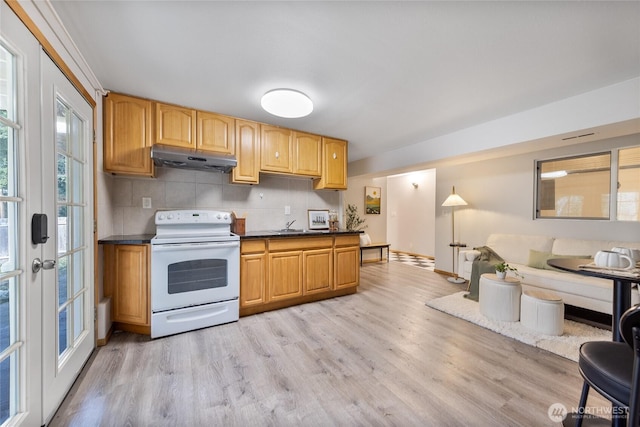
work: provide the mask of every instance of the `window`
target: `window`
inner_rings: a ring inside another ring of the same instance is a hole
[[[600,154],[543,161],[538,162],[537,167],[538,192],[536,218],[571,218],[594,219],[609,219],[610,215],[609,205],[611,182],[611,153],[601,153]]]
[[[617,193],[617,219],[621,221],[640,221],[640,146],[619,150]]]
[[[615,151],[541,161],[536,162],[537,183],[536,218],[556,218],[606,220],[614,218],[621,221],[640,221],[640,146]]]

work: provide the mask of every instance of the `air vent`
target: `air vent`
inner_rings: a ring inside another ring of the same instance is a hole
[[[591,136],[596,134],[593,131],[592,133],[582,134],[583,135],[572,136],[564,138],[561,139],[564,141],[574,139],[576,139]]]

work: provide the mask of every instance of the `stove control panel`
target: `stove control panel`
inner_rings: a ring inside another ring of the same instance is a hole
[[[168,211],[157,211],[155,217],[155,224],[158,225],[183,224],[231,224],[231,214],[228,212],[220,211],[198,210],[170,210]]]

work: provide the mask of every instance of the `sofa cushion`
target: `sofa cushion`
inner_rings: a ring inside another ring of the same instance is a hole
[[[360,240],[360,246],[367,246],[372,244],[370,236],[366,233],[363,233],[359,235]]]
[[[492,234],[488,237],[486,246],[488,246],[509,263],[527,264],[529,257],[529,250],[532,249],[543,252],[551,252],[554,239],[552,237],[535,235]]]

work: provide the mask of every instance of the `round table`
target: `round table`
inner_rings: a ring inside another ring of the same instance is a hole
[[[609,279],[613,281],[612,333],[614,341],[623,342],[623,339],[619,329],[619,324],[621,316],[631,305],[631,289],[633,284],[639,282],[640,278],[634,278],[617,275],[611,270],[598,270],[581,268],[580,266],[588,265],[594,261],[589,258],[585,259],[565,258],[548,259],[547,264],[558,269],[583,275]]]
[[[494,320],[514,322],[519,320],[520,316],[521,286],[520,281],[512,277],[507,277],[504,279],[500,279],[494,274],[486,273],[481,276],[479,282],[479,300],[480,312],[488,318]]]

